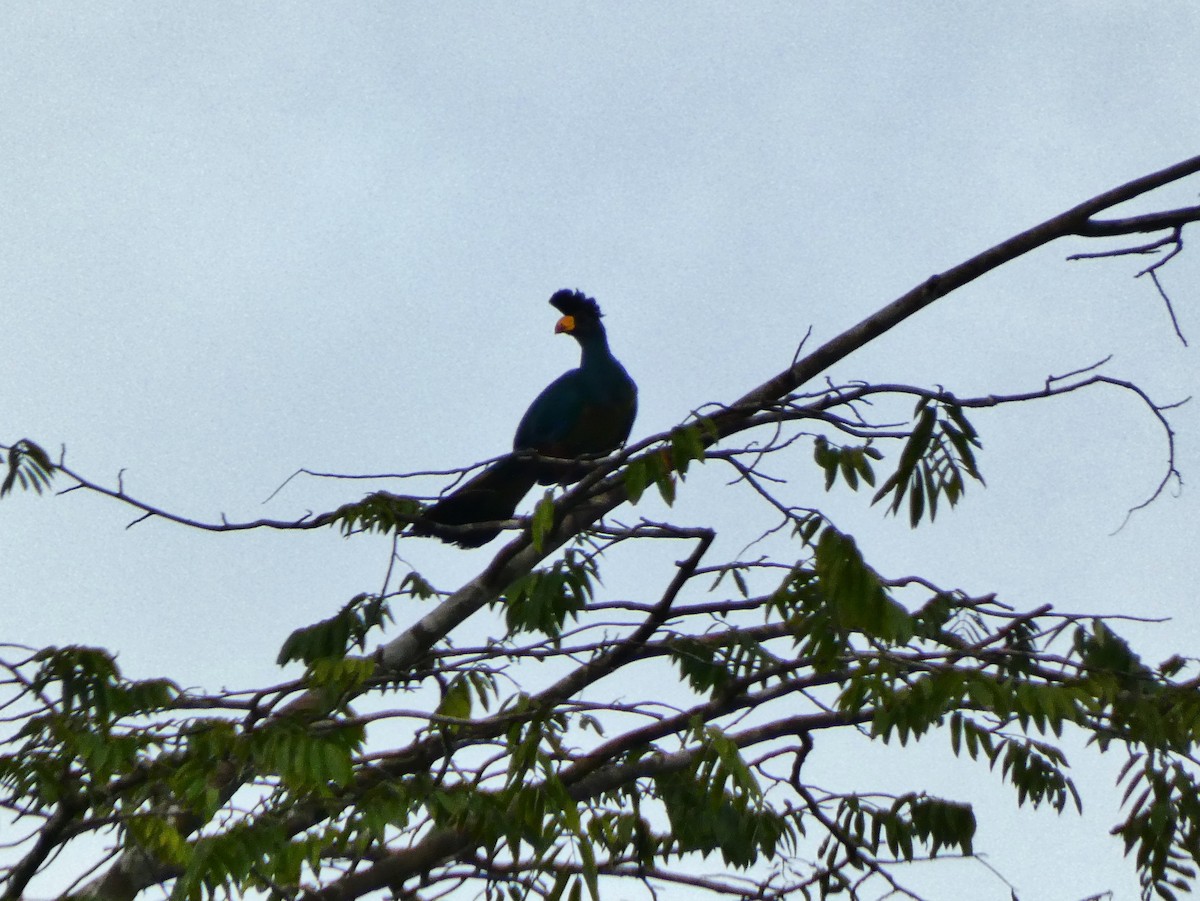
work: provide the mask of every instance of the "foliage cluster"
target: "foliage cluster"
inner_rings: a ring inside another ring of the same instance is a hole
[[[622,880],[762,899],[906,894],[905,867],[915,861],[977,853],[977,813],[969,798],[940,797],[923,785],[817,784],[811,763],[824,747],[931,743],[1010,787],[1016,805],[1068,812],[1083,802],[1063,749],[1069,732],[1123,760],[1124,813],[1116,827],[1147,896],[1171,899],[1190,891],[1200,859],[1196,756],[1200,730],[1200,681],[1190,660],[1145,661],[1107,619],[1015,606],[915,577],[892,578],[874,568],[829,511],[791,504],[769,464],[807,447],[829,490],[871,488],[873,501],[917,526],[961,501],[970,480],[982,483],[973,411],[1110,384],[1136,392],[1171,435],[1163,413],[1140,390],[1087,369],[1023,395],[959,398],[941,389],[853,383],[801,390],[847,354],[971,279],[1058,237],[1178,229],[1200,217],[1200,207],[1105,221],[1097,213],[1200,169],[1198,158],[1105,193],[932,279],[731,404],[703,411],[602,461],[568,490],[549,494],[483,571],[453,592],[440,592],[391,552],[383,590],[357,595],[329,618],[294,631],[277,655],[292,679],[247,692],[185,690],[168,679],[130,680],[107,649],[78,646],[32,649],[6,644],[1,659],[0,804],[12,822],[0,874],[3,898],[20,899],[73,848],[91,857],[66,896],[123,900],[157,888],[182,901],[261,894],[287,899],[353,899],[381,891],[405,898],[599,899]],[[236,524],[195,523],[89,481],[24,439],[6,447],[1,497],[15,490],[92,490],[153,516],[214,530],[336,527],[353,540],[383,535],[398,543],[421,508],[417,499],[381,490],[316,518]],[[636,509],[651,487],[671,506],[699,465],[725,467],[776,521],[761,536],[766,555],[713,562],[715,530],[642,519],[630,526],[604,518],[623,504]],[[662,543],[687,555],[663,572],[647,569],[633,600],[601,592],[601,567],[630,549]],[[495,635],[477,647],[455,641],[457,626],[490,606],[500,609]],[[916,404],[903,423],[872,419],[888,398]]]

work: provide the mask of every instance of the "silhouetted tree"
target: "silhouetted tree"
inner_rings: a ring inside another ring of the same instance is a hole
[[[943,388],[821,380],[831,366],[923,308],[1035,249],[1062,239],[1130,236],[1131,244],[1096,255],[1159,254],[1144,272],[1159,288],[1158,269],[1182,249],[1182,228],[1200,218],[1200,206],[1105,219],[1112,208],[1200,171],[1196,157],[1094,197],[929,279],[731,402],[713,405],[594,464],[579,482],[546,493],[529,518],[506,523],[508,541],[472,579],[444,594],[394,560],[382,591],[360,594],[327,619],[292,633],[278,659],[303,666],[300,677],[249,692],[183,690],[170,680],[130,681],[103,648],[5,648],[0,800],[19,827],[6,833],[0,887],[11,900],[73,843],[92,857],[74,896],[113,899],[164,888],[181,900],[259,892],[286,898],[354,899],[383,889],[397,897],[598,897],[606,880],[630,879],[752,898],[816,897],[902,889],[903,864],[947,852],[970,855],[977,819],[969,799],[876,791],[868,772],[852,790],[818,789],[804,763],[825,735],[854,729],[888,744],[947,734],[952,749],[1012,784],[1017,803],[1065,809],[1080,803],[1059,740],[1068,727],[1124,754],[1125,818],[1117,825],[1148,896],[1187,892],[1197,867],[1200,796],[1194,762],[1200,730],[1200,677],[1182,656],[1151,665],[1104,619],[1015,606],[915,577],[891,578],[865,561],[852,535],[770,473],[770,462],[807,447],[829,486],[839,481],[916,526],[957,503],[980,472],[974,411],[1110,385],[1134,394],[1173,440],[1166,410],[1137,387],[1091,366],[1019,395],[958,397]],[[156,508],[54,461],[33,441],[4,447],[8,471],[0,492],[53,488],[101,493],[150,516],[210,530],[339,528],[348,534],[385,532],[401,543],[423,504],[388,491],[297,522],[203,523]],[[752,491],[772,519],[762,556],[712,560],[714,529],[630,519],[646,491],[672,501],[699,464],[728,468],[735,478],[727,491]],[[683,546],[683,559],[660,572],[644,571],[640,598],[601,597],[601,567],[630,546],[663,541]],[[503,627],[483,645],[452,641],[461,623],[491,604],[503,611]],[[402,629],[391,624],[398,601],[437,598],[429,613]],[[696,858],[719,855],[727,875],[697,876]],[[1156,496],[1175,478],[1173,449]]]

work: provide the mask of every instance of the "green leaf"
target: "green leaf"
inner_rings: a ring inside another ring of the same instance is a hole
[[[556,640],[566,619],[577,617],[591,598],[593,591],[592,583],[596,575],[596,562],[572,549],[548,568],[533,571],[509,584],[501,600],[504,606],[507,625],[511,633],[533,631],[540,632]]]
[[[123,826],[127,833],[129,841],[136,846],[150,852],[154,857],[177,866],[185,865],[191,855],[191,848],[175,826],[164,818],[143,814],[139,814],[126,819]]]
[[[920,522],[924,509],[924,487],[918,471],[909,488],[910,514],[910,525],[915,528]]]
[[[840,469],[844,480],[851,490],[857,490],[858,486],[858,474],[855,459],[855,454],[849,451],[844,450],[841,455],[840,464]]]
[[[402,579],[397,589],[397,594],[402,595],[406,594],[421,600],[425,600],[437,595],[437,591],[425,578],[415,571],[410,571]]]
[[[531,518],[531,536],[534,549],[539,553],[543,550],[545,538],[553,530],[555,514],[552,490],[547,490],[542,498],[536,505]]]
[[[819,579],[820,589],[833,606],[839,623],[843,628],[863,632],[886,640],[906,641],[912,636],[914,627],[912,618],[903,607],[889,597],[876,573],[866,565],[852,537],[826,525],[818,540],[814,560],[814,570]]]
[[[871,447],[862,447],[855,458],[855,464],[858,471],[862,478],[869,486],[874,487],[875,483],[875,476],[873,468],[868,461],[868,456],[881,455]]]
[[[364,497],[361,501],[344,505],[333,512],[319,518],[322,524],[339,524],[345,536],[359,531],[395,534],[419,518],[423,506],[413,498],[380,491]]]
[[[460,673],[450,683],[445,690],[436,711],[438,715],[450,718],[466,720],[470,718],[472,711],[471,687],[467,677]]]
[[[54,467],[47,454],[39,445],[28,439],[20,439],[12,445],[8,453],[8,472],[0,486],[0,498],[6,496],[18,482],[23,490],[34,489],[39,495],[49,488],[53,477]]]
[[[580,840],[577,845],[580,855],[582,866],[583,876],[586,883],[591,901],[600,901],[600,895],[598,885],[598,870],[595,855],[591,844],[585,840]]]
[[[735,567],[732,570],[731,574],[740,594],[744,598],[748,598],[749,594],[748,587],[745,578],[739,569]]]
[[[673,471],[661,455],[657,455],[653,473],[656,486],[661,496],[668,506],[672,506],[676,497],[677,487]]]
[[[625,467],[624,478],[625,489],[631,503],[637,504],[650,481],[649,466],[646,456],[641,456],[630,461]]]
[[[682,475],[686,473],[690,462],[694,460],[703,461],[705,457],[705,446],[700,426],[696,425],[689,425],[674,429],[671,434],[671,454],[673,468]]]
[[[696,691],[707,692],[722,688],[733,678],[724,664],[717,659],[717,649],[710,643],[701,641],[689,636],[681,636],[671,641],[669,653],[672,659],[678,666],[683,676]]]
[[[370,631],[392,620],[387,600],[377,596],[364,593],[353,598],[335,615],[320,622],[294,630],[283,644],[276,661],[280,666],[292,661],[299,661],[309,664],[320,658],[342,658],[353,648],[365,649],[366,638]]]
[[[564,891],[570,879],[570,874],[565,871],[560,871],[557,875],[550,891],[546,896],[546,901],[560,901]]]
[[[927,399],[922,399],[917,408],[919,415],[894,471],[874,495],[871,503],[877,503],[890,495],[888,514],[896,515],[907,494],[910,524],[915,527],[927,513],[931,521],[936,518],[939,498],[944,495],[953,508],[965,490],[964,472],[983,484],[971,447],[978,446],[973,429],[967,431],[939,417],[939,409],[944,411],[952,420],[966,422],[961,410],[948,402],[939,407]]]

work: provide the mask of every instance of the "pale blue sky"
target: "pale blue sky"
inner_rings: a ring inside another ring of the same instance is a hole
[[[665,429],[704,402],[732,400],[785,365],[808,326],[823,341],[931,274],[1097,192],[1200,151],[1200,9],[1189,2],[927,3],[529,4],[446,8],[384,3],[175,5],[96,2],[66,13],[56,4],[11,4],[0,16],[0,441],[32,437],[82,471],[168,508],[200,518],[293,517],[359,497],[363,486],[296,481],[265,508],[259,503],[295,468],[384,473],[464,464],[503,451],[528,400],[575,359],[575,344],[552,335],[551,292],[577,286],[601,301],[613,347],[642,388],[636,437]],[[842,493],[825,497],[804,453],[795,458],[794,500],[825,505],[885,574],[917,573],[1012,603],[1173,617],[1171,626],[1130,630],[1162,656],[1197,646],[1196,494],[1164,499],[1110,535],[1161,478],[1165,447],[1154,420],[1127,397],[1099,390],[1087,396],[978,416],[989,488],[917,533]],[[214,688],[275,680],[274,654],[288,632],[379,586],[388,543],[326,534],[211,536],[152,521],[125,532],[129,511],[78,492],[61,498],[16,497],[0,504],[0,638],[34,644],[91,643],[117,648],[128,671]],[[1150,285],[1130,279],[1139,261],[1063,263],[1081,244],[1059,245],[979,281],[837,367],[836,376],[945,385],[960,394],[1022,391],[1112,353],[1109,374],[1138,381],[1161,402],[1200,393],[1196,350],[1180,347]],[[1131,869],[1106,833],[1116,814],[1097,802],[1083,821],[1009,812],[1009,791],[937,755],[860,748],[861,757],[826,760],[828,779],[853,786],[856,767],[937,770],[947,793],[1003,800],[977,842],[1027,901],[1136,894]],[[716,519],[730,554],[761,529],[761,512],[714,470],[689,477],[678,515],[688,522]],[[490,556],[411,540],[403,556],[443,588],[474,574]],[[953,864],[921,884],[935,897],[1008,898],[1008,889],[976,864]],[[1164,273],[1187,336],[1200,343],[1200,260],[1190,250]],[[1200,422],[1194,405],[1173,413],[1185,480],[1200,472]],[[635,594],[638,572],[616,570],[606,581],[612,593]],[[1077,773],[1083,788],[1111,781],[1112,761]],[[1165,193],[1162,206],[1195,202],[1196,183]]]

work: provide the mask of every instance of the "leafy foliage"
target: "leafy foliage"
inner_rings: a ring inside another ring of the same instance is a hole
[[[743,396],[628,449],[556,505],[550,493],[534,508],[530,531],[454,592],[441,595],[415,571],[394,582],[392,541],[383,590],[360,593],[330,617],[292,632],[277,662],[304,666],[300,678],[246,691],[183,690],[167,679],[126,679],[110,651],[76,646],[35,651],[6,644],[0,654],[0,806],[17,827],[0,861],[3,897],[19,899],[67,846],[102,848],[73,898],[131,899],[146,891],[188,901],[247,896],[353,899],[385,891],[404,898],[600,899],[622,880],[681,885],[716,896],[810,898],[916,895],[901,884],[908,864],[945,854],[976,855],[978,813],[967,799],[935,797],[924,786],[885,785],[886,774],[839,771],[847,785],[817,786],[809,771],[830,733],[955,756],[1011,787],[1015,803],[1069,813],[1082,807],[1062,740],[1074,732],[1099,752],[1123,753],[1124,818],[1114,829],[1139,873],[1144,896],[1172,899],[1191,892],[1200,863],[1200,680],[1189,657],[1148,664],[1110,620],[1019,607],[910,576],[888,579],[828,511],[794,505],[766,462],[821,430],[812,453],[826,486],[876,487],[876,466],[896,447],[895,467],[872,496],[916,526],[963,499],[968,478],[983,483],[976,458],[981,440],[963,411],[1079,390],[1094,381],[1055,379],[1034,395],[958,399],[942,390],[832,382],[825,371],[876,333],[993,267],[1059,236],[1087,234],[1093,215],[1144,190],[1104,195],[930,281]],[[737,472],[730,491],[745,490],[779,520],[761,533],[762,556],[700,562],[716,545],[714,531],[646,520],[563,535],[562,503],[585,506],[591,523],[654,486],[670,507],[695,461],[722,460]],[[422,509],[415,499],[380,491],[294,528],[337,525],[344,534],[380,533],[401,538]],[[661,576],[645,558],[636,597],[600,597],[600,562],[645,539],[694,547]],[[151,515],[160,511],[55,466],[33,441],[8,447],[0,498],[19,487],[41,493],[56,475]],[[870,419],[865,408],[888,395],[917,401],[909,428]],[[387,635],[393,604],[438,596],[441,602],[400,629]],[[290,525],[266,522],[194,524],[214,531]],[[503,607],[503,635],[480,615],[489,605]],[[709,858],[724,871],[703,876],[698,863]],[[828,380],[814,395],[796,393],[822,376]],[[367,655],[367,640],[377,633],[384,644]],[[547,550],[573,538],[552,561]]]
[[[875,473],[870,461],[883,459],[883,453],[869,444],[858,446],[835,447],[824,435],[818,435],[814,440],[814,462],[825,471],[825,487],[828,492],[840,476],[851,490],[858,490],[860,479],[869,486],[875,486]]]
[[[697,852],[704,856],[718,850],[726,865],[745,869],[763,856],[772,857],[780,843],[794,844],[795,834],[787,819],[765,804],[760,786],[739,752],[737,745],[716,728],[708,727],[693,734],[698,749],[687,767],[661,775],[655,779],[654,793],[663,801],[670,824],[670,841],[660,853],[665,855]]]
[[[398,532],[415,520],[421,511],[421,505],[414,498],[392,494],[383,490],[368,495],[360,501],[344,505],[321,519],[326,523],[339,525],[345,535],[358,531],[377,532],[391,534]]]
[[[379,628],[392,619],[387,601],[375,595],[361,594],[351,600],[334,616],[312,625],[295,630],[284,643],[276,662],[281,665],[294,661],[300,661],[309,665],[322,658],[342,658],[354,648],[365,649],[367,636],[372,629]]]
[[[536,505],[530,522],[531,538],[534,548],[540,551],[544,548],[545,539],[554,525],[555,515],[553,492],[548,490]]]
[[[938,403],[924,395],[917,403],[914,412],[915,424],[900,455],[895,472],[886,479],[873,498],[874,504],[890,495],[889,513],[897,514],[907,495],[910,524],[915,528],[927,513],[930,520],[935,519],[940,498],[945,497],[952,507],[958,503],[966,488],[965,475],[983,484],[983,478],[978,470],[973,449],[981,447],[977,432],[967,419],[960,405],[945,401]]]
[[[45,451],[37,444],[27,439],[21,439],[13,444],[8,450],[7,459],[7,473],[0,487],[0,499],[9,494],[17,484],[23,490],[33,489],[39,494],[49,489],[54,473],[54,467]]]
[[[536,632],[557,640],[567,619],[576,618],[593,595],[596,570],[594,561],[580,555],[576,551],[568,550],[563,558],[546,569],[533,571],[510,584],[501,600],[504,607],[507,626],[510,633]]]
[[[1140,872],[1144,894],[1170,899],[1189,894],[1196,875],[1196,858],[1193,841],[1200,828],[1200,789],[1194,773],[1182,763],[1156,754],[1135,753],[1129,757],[1122,774],[1129,811],[1128,817],[1113,830],[1123,840],[1126,854],[1133,853]]]
[[[601,546],[569,548],[547,565],[516,574],[498,595],[507,632],[482,648],[456,648],[447,640],[389,670],[385,653],[365,655],[369,638],[392,623],[392,602],[437,594],[419,574],[409,571],[388,594],[360,593],[329,618],[292,632],[277,661],[304,665],[303,678],[261,693],[193,695],[164,680],[127,681],[108,652],[90,648],[48,649],[7,664],[17,713],[0,755],[0,802],[42,822],[23,859],[2,877],[18,887],[46,863],[57,823],[113,823],[125,852],[141,854],[154,883],[172,883],[174,897],[198,901],[255,891],[294,894],[325,886],[374,886],[355,874],[383,867],[392,886],[472,880],[494,895],[599,898],[606,880],[655,874],[664,881],[693,859],[714,856],[732,873],[793,872],[775,891],[809,897],[855,896],[865,878],[896,884],[896,867],[946,852],[975,853],[976,813],[968,801],[934,797],[923,791],[818,790],[803,778],[821,730],[862,727],[873,740],[904,745],[944,734],[951,753],[976,762],[1012,787],[1017,804],[1077,811],[1083,802],[1058,739],[1073,728],[1103,749],[1126,747],[1126,817],[1116,830],[1141,874],[1146,895],[1170,898],[1187,891],[1194,877],[1200,812],[1191,760],[1200,731],[1200,696],[1183,657],[1151,668],[1105,620],[1062,617],[1045,608],[1018,615],[997,601],[930,586],[919,604],[868,563],[857,541],[820,511],[791,511],[792,563],[732,560],[712,568],[709,602],[678,599],[699,572],[688,560],[654,605],[607,603],[631,617],[597,616]],[[961,473],[976,476],[973,429],[944,402],[924,404],[886,489],[895,507],[918,483],[926,498],[961,496]],[[623,479],[632,496],[653,481],[670,501],[693,460],[705,459],[711,432],[690,424],[628,461]],[[379,492],[330,516],[347,532],[401,530],[413,508],[407,499]],[[839,446],[818,440],[816,461],[831,482],[874,484],[875,445]],[[654,713],[655,688],[632,706],[594,691],[625,668],[666,685],[673,703]],[[520,689],[530,659],[567,668],[538,694]],[[425,713],[380,704],[400,685],[410,692],[435,689]],[[534,514],[531,540],[536,547],[556,524],[550,495]],[[382,750],[368,750],[375,727],[397,728],[411,718],[417,724]],[[699,533],[656,526],[667,537],[695,539]],[[723,893],[736,883],[716,878],[700,885]],[[752,710],[761,726],[743,726],[741,712]]]

